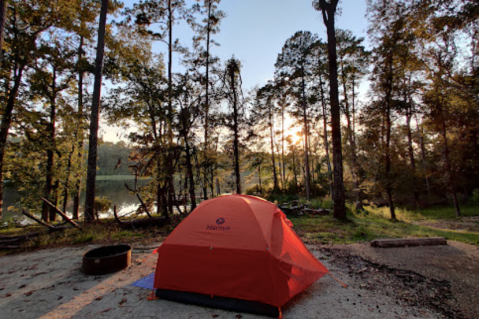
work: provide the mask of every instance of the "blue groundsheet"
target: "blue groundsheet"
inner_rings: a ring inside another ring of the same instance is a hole
[[[152,273],[146,277],[139,280],[133,283],[132,286],[134,286],[147,289],[153,289],[154,279],[154,272]]]

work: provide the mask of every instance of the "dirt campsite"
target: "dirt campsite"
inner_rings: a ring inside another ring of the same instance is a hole
[[[368,243],[348,245],[307,245],[311,252],[341,281],[348,285],[347,290],[330,276],[326,275],[288,303],[282,311],[285,318],[475,318],[479,310],[479,250],[476,246],[451,241],[445,246],[405,247],[401,248],[371,248]],[[49,249],[0,257],[0,312],[3,318],[221,318],[262,318],[266,317],[183,304],[164,300],[149,300],[150,290],[131,285],[155,271],[157,257],[151,253],[162,243],[153,243],[147,246],[133,247],[131,267],[113,274],[100,276],[85,276],[81,270],[82,255],[87,251],[96,247],[95,245]]]

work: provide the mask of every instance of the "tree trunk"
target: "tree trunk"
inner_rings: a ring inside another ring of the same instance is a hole
[[[203,191],[206,200],[207,196],[207,190],[206,190],[208,183],[208,172],[210,172],[211,186],[211,191],[213,194],[213,183],[214,179],[212,169],[209,165],[209,145],[208,141],[209,119],[209,70],[210,58],[209,54],[210,46],[210,37],[211,29],[210,25],[211,21],[211,9],[212,3],[211,0],[208,4],[207,30],[206,35],[206,80],[205,87],[206,85],[205,108],[205,113],[204,138],[205,142],[204,147],[204,187]]]
[[[187,140],[187,138],[185,138],[186,154],[186,159],[187,173],[188,177],[186,178],[189,182],[189,192],[191,204],[191,210],[189,211],[193,211],[196,207],[195,186],[194,180],[193,169],[191,161],[190,149],[189,144]]]
[[[326,105],[324,95],[324,90],[323,86],[322,77],[320,77],[320,86],[321,102],[322,106],[323,122],[324,144],[324,146],[326,154],[326,158],[328,173],[329,184],[331,197],[332,197],[333,193],[333,183],[331,171],[331,165],[329,151],[328,133],[327,130],[327,122]]]
[[[275,160],[274,141],[274,127],[272,110],[270,108],[269,117],[270,134],[271,154],[272,163],[273,175],[273,181],[274,183],[273,192],[277,192],[279,188],[276,170]]]
[[[0,220],[2,215],[4,184],[3,177],[3,171],[5,152],[7,143],[7,139],[9,131],[13,117],[13,111],[20,86],[22,78],[25,65],[20,65],[18,69],[13,71],[14,77],[14,84],[11,90],[9,90],[7,103],[4,111],[2,121],[0,127]]]
[[[391,164],[390,147],[391,129],[390,108],[388,102],[386,117],[386,135],[385,158],[385,165],[386,189],[387,197],[389,205],[391,217],[392,220],[396,220],[395,210],[393,201],[392,190],[392,185],[390,176]]]
[[[452,175],[452,169],[449,156],[449,150],[447,138],[447,134],[446,125],[444,119],[443,119],[441,136],[442,135],[444,143],[444,154],[446,166],[446,172],[448,183],[448,187],[451,193],[453,198],[453,202],[455,209],[456,214],[456,218],[462,217],[461,216],[460,206],[459,204],[456,191],[454,179]]]
[[[413,191],[414,201],[414,205],[416,208],[419,204],[420,199],[419,198],[419,194],[416,183],[416,167],[413,147],[412,144],[412,139],[411,124],[410,126],[412,112],[408,110],[406,112],[406,124],[407,128],[408,146],[408,151],[409,155],[412,174]]]
[[[4,34],[4,30],[6,17],[7,5],[7,0],[0,0],[0,64],[3,60],[3,52]],[[0,215],[1,217],[1,213]]]
[[[308,139],[309,131],[308,126],[307,109],[307,105],[305,91],[305,83],[304,74],[303,72],[302,83],[302,101],[303,111],[304,133],[304,143],[305,151],[304,149],[305,163],[305,185],[307,201],[310,201],[310,179],[309,156],[309,150]]]
[[[294,148],[292,153],[293,161],[293,175],[295,183],[295,190],[297,189],[298,181],[297,182],[296,167],[295,155]]]
[[[83,77],[84,75],[83,70],[80,70],[78,74],[78,112],[77,110],[79,124],[78,122],[79,129],[78,127],[79,136],[77,136],[78,150],[77,149],[78,165],[78,172],[82,171],[83,151],[83,130],[82,126],[83,118]],[[77,173],[76,180],[75,191],[73,197],[73,214],[72,218],[78,221],[79,217],[79,207],[81,191],[81,183],[82,181],[81,174]],[[83,55],[83,49],[84,39],[81,35],[80,40],[78,56],[78,62],[80,65]]]
[[[420,128],[417,117],[416,115],[416,121],[419,137],[421,152],[422,166],[425,178],[425,179],[428,195],[429,197],[431,194],[429,180],[427,174],[427,173],[426,152],[424,142],[424,133],[421,125],[421,130]]]
[[[350,162],[352,174],[354,179],[356,197],[356,201],[360,203],[359,180],[358,167],[355,149],[355,144],[353,136],[353,131],[352,127],[350,109],[349,100],[347,92],[347,84],[346,77],[344,73],[344,66],[341,60],[341,66],[342,80],[343,90],[345,105],[345,111],[347,126],[347,136],[349,144],[350,150],[351,162]]]
[[[54,171],[53,173],[54,161],[54,154],[56,146],[55,140],[56,126],[56,69],[54,66],[52,73],[52,87],[51,85],[52,92],[50,98],[50,121],[47,125],[47,139],[48,143],[47,150],[46,180],[44,188],[43,197],[50,201],[56,205],[57,204],[52,197],[53,181]],[[50,206],[46,202],[42,202],[42,218],[45,222],[56,221],[56,211]]]
[[[258,168],[259,185],[259,189],[262,194],[262,186],[261,171],[261,165],[259,165]]]
[[[96,175],[97,151],[98,138],[99,118],[101,92],[102,76],[104,52],[105,31],[107,14],[108,0],[102,0],[98,36],[97,52],[96,57],[95,73],[93,97],[91,109],[90,131],[89,142],[88,164],[87,173],[85,208],[85,222],[87,223],[94,220],[95,189]]]
[[[173,120],[172,93],[172,63],[173,41],[173,11],[171,3],[173,1],[168,0],[168,106],[167,141],[168,145],[167,158],[167,188],[168,200],[167,202],[168,212],[172,214],[173,212],[173,198],[174,180],[173,153],[172,149],[173,145],[173,132],[172,128]]]
[[[281,142],[282,148],[281,160],[282,164],[282,189],[284,192],[286,178],[285,171],[285,166],[284,147],[284,106],[281,107],[282,113],[281,111],[282,121]]]
[[[338,0],[332,0],[328,6],[321,0],[321,6],[324,22],[327,28],[328,46],[328,53],[330,80],[330,92],[331,114],[332,137],[333,151],[334,179],[333,188],[334,218],[341,220],[347,220],[345,202],[345,195],[343,181],[342,144],[341,146],[341,129],[338,86],[337,58],[335,28],[335,13]]]
[[[385,175],[386,183],[385,188],[388,199],[390,211],[391,219],[396,220],[395,210],[393,200],[392,191],[392,182],[390,177],[391,165],[390,143],[391,137],[391,129],[392,125],[391,118],[391,111],[393,76],[393,55],[394,54],[390,53],[386,62],[388,67],[387,74],[387,86],[386,90],[385,103],[386,107],[384,117],[386,135],[385,146]]]
[[[236,91],[235,76],[234,72],[231,72],[230,76],[233,95],[233,100],[234,122],[234,152],[235,166],[234,171],[235,169],[236,187],[236,193],[241,195],[241,184],[239,164],[239,129],[238,116],[239,118],[238,109]]]

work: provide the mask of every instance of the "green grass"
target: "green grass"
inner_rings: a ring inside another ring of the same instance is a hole
[[[440,206],[438,207],[434,207],[417,210],[409,210],[402,208],[396,208],[395,211],[398,220],[405,221],[437,220],[438,219],[456,219],[455,211],[454,207],[448,207]],[[461,206],[461,212],[463,217],[479,216],[479,205],[474,206],[470,205],[465,206]],[[377,214],[385,217],[390,219],[390,214],[389,207],[376,208],[372,207],[364,207],[368,212]]]
[[[368,241],[381,238],[398,238],[421,237],[443,237],[449,240],[453,240],[475,245],[479,245],[479,233],[462,231],[437,229],[432,227],[412,224],[406,221],[393,221],[383,216],[382,210],[370,210],[368,214],[349,214],[350,223],[342,223],[329,216],[308,216],[294,217],[290,218],[294,225],[296,231],[306,242],[317,244],[345,244]]]

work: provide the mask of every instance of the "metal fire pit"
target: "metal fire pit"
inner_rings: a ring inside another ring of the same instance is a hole
[[[127,245],[113,245],[111,246],[104,246],[89,251],[83,255],[82,270],[87,275],[103,275],[123,270],[131,264],[131,246]]]

